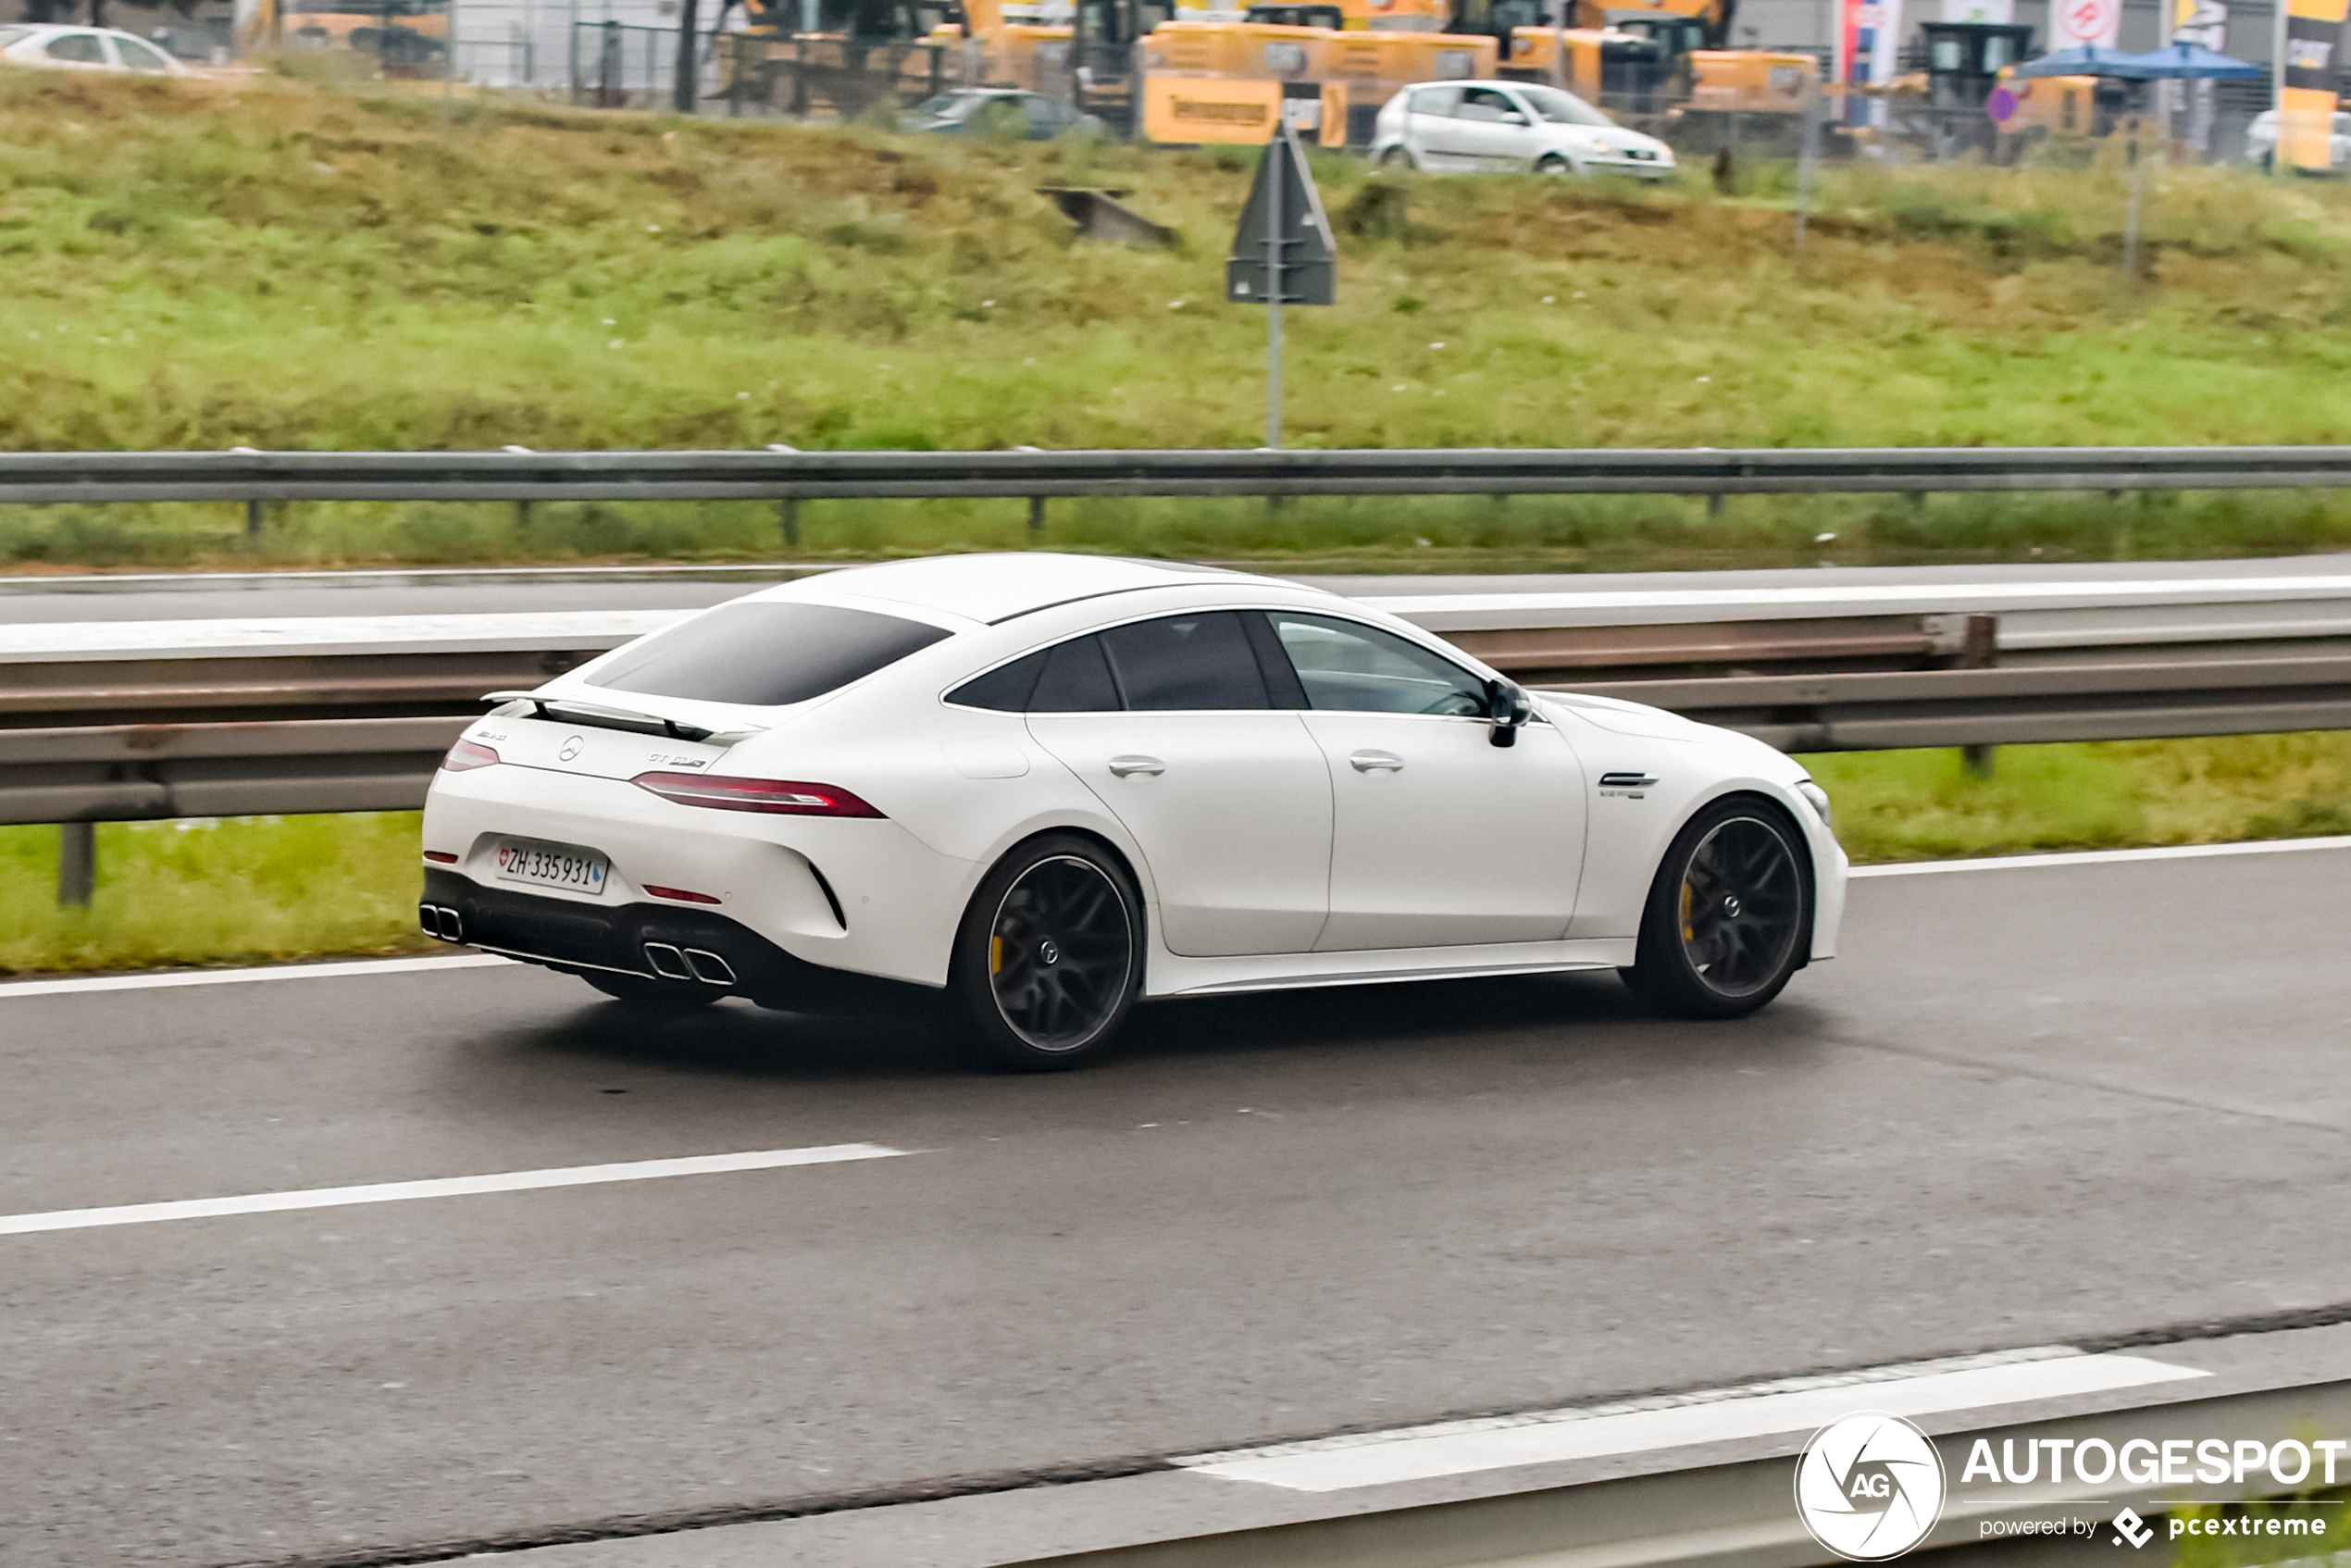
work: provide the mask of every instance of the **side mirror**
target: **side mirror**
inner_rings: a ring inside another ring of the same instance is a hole
[[[1525,116],[1516,111],[1504,111],[1501,117],[1502,123],[1522,128],[1529,124]]]
[[[1487,713],[1493,727],[1488,737],[1493,746],[1508,748],[1514,745],[1518,729],[1533,717],[1532,703],[1524,689],[1510,681],[1498,679],[1486,682]]]

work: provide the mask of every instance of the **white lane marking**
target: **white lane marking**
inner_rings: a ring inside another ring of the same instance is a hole
[[[2209,1373],[2122,1354],[2081,1355],[2055,1350],[2039,1358],[1899,1376],[1816,1380],[1826,1385],[1769,1394],[1732,1389],[1661,1408],[1592,1407],[1234,1453],[1193,1456],[1174,1461],[1194,1473],[1309,1492],[1327,1492],[1493,1470],[1783,1435],[1802,1435],[1860,1409],[1913,1416],[2055,1399],[2208,1376]]]
[[[303,964],[237,969],[174,971],[16,982],[0,984],[0,1001],[82,992],[215,985],[270,980],[355,977],[514,964],[516,961],[491,954],[460,955]]]
[[[0,1216],[0,1236],[570,1187],[639,1181],[896,1157],[912,1152],[869,1142],[524,1171],[497,1174]]]
[[[2351,835],[2321,838],[2084,852],[2074,852],[1855,866],[1848,871],[1849,877],[1873,877],[2006,869],[2024,869],[2314,851],[2351,849]]]

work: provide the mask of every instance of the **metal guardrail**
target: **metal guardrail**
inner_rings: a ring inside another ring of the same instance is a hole
[[[1706,494],[2351,488],[2351,446],[2071,448],[1279,450],[910,452],[676,451],[412,453],[186,452],[0,454],[0,504],[322,501],[792,500],[988,497],[1616,493]]]
[[[1704,588],[1373,598],[1535,687],[1644,702],[1744,731],[1789,751],[1993,744],[2351,728],[2351,574],[2078,582],[2039,580],[1742,590]],[[479,711],[482,691],[534,685],[685,612],[610,611],[500,615],[42,624],[0,627],[0,823],[411,808],[421,803],[438,756]]]
[[[1535,687],[1644,702],[1760,737],[1783,750],[1860,750],[2351,728],[2351,575],[2086,582],[1926,583],[1891,588],[1654,589],[1626,592],[1420,595],[1376,600]],[[536,685],[685,611],[563,611],[559,613],[70,624],[0,627],[0,824],[412,808],[422,803],[438,756],[479,711],[479,692]]]

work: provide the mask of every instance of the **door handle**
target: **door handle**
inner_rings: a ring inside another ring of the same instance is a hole
[[[1375,750],[1362,750],[1351,754],[1349,760],[1354,770],[1365,773],[1377,770],[1399,771],[1405,765],[1404,759],[1391,753]]]
[[[1137,754],[1126,754],[1112,758],[1108,764],[1109,769],[1114,777],[1125,778],[1132,775],[1159,776],[1164,772],[1165,765],[1158,758]]]

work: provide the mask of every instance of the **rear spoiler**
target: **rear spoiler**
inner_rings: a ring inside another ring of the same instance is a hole
[[[494,703],[522,703],[531,704],[533,717],[563,723],[645,734],[695,742],[729,746],[766,731],[759,727],[720,731],[635,711],[558,698],[550,698],[528,691],[508,691],[488,693],[480,700]]]

